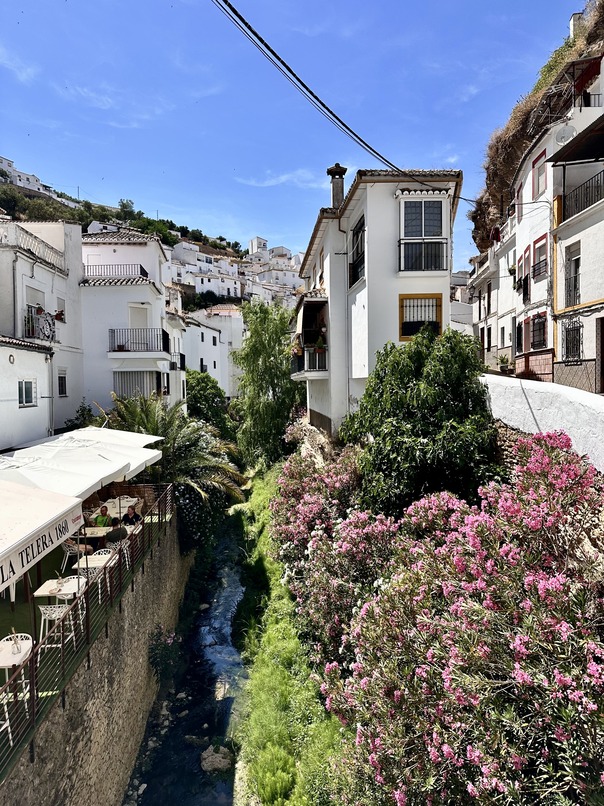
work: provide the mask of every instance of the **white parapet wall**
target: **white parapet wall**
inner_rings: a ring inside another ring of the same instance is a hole
[[[489,374],[481,377],[489,389],[493,416],[512,427],[528,433],[562,430],[570,436],[575,450],[580,454],[586,454],[599,472],[604,472],[604,397],[563,385],[505,377],[501,375]]]

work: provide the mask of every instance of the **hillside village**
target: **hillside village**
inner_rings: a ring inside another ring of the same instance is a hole
[[[144,806],[203,783],[216,797],[206,803],[377,806],[382,804],[601,803],[604,789],[604,637],[601,620],[604,540],[604,281],[600,265],[604,244],[604,1],[572,16],[568,38],[488,147],[485,188],[474,201],[465,198],[460,168],[350,169],[338,162],[325,168],[330,184],[303,253],[252,236],[247,247],[146,217],[127,200],[102,209],[64,194],[0,156],[0,185],[11,209],[0,209],[0,455],[0,489],[9,514],[0,530],[0,620],[7,636],[0,641],[0,806],[87,803]],[[235,400],[240,420],[223,430],[186,411],[192,370],[212,377],[227,402]],[[470,202],[476,252],[467,268],[455,264],[454,226],[463,201]],[[259,324],[274,337],[256,365],[240,361]],[[85,403],[106,415],[102,427],[76,422]],[[268,390],[254,420],[250,378]],[[143,409],[156,429],[141,426]]]

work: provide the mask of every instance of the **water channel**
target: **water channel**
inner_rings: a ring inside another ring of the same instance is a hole
[[[210,588],[200,604],[200,610],[191,634],[185,641],[184,651],[189,654],[187,670],[177,684],[160,694],[149,720],[136,764],[122,806],[162,806],[171,801],[181,806],[219,806],[233,803],[234,765],[230,741],[239,717],[241,706],[241,687],[246,674],[239,654],[231,643],[231,625],[238,604],[243,594],[237,563],[238,549],[235,529],[227,528],[221,533],[215,554],[215,567]],[[204,766],[229,766],[223,771],[204,771],[201,765],[203,753],[205,759]]]

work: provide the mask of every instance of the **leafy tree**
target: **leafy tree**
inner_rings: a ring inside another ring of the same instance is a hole
[[[94,415],[91,405],[86,402],[85,396],[76,410],[74,417],[65,421],[64,425],[67,430],[71,430],[85,427],[91,425],[101,425],[102,422],[99,417]]]
[[[169,246],[173,246],[178,242],[179,238],[172,234],[166,221],[153,219],[144,216],[134,221],[131,221],[131,226],[147,234],[155,234],[159,236],[161,242]]]
[[[108,426],[113,428],[161,436],[162,460],[144,471],[155,483],[173,483],[190,487],[207,503],[213,493],[219,493],[239,501],[244,499],[239,485],[244,481],[229,456],[235,454],[236,446],[219,438],[215,429],[203,422],[191,419],[183,411],[181,402],[166,407],[161,397],[154,395],[147,397],[141,395],[131,398],[120,398],[114,395],[114,409],[108,413]]]
[[[200,242],[202,241],[204,237],[203,232],[199,229],[191,229],[189,235],[190,239],[194,241]]]
[[[135,215],[134,202],[130,199],[119,199],[119,209],[116,213],[117,218],[123,221],[128,221],[134,219],[136,214]]]
[[[182,238],[184,238],[189,237],[190,231],[188,227],[184,225],[181,225],[178,229]]]
[[[215,379],[207,373],[194,370],[187,370],[187,407],[189,415],[194,418],[205,421],[216,428],[223,438],[233,439],[233,424],[227,414],[227,402],[223,391]]]
[[[238,444],[247,463],[251,465],[261,460],[272,462],[284,453],[283,434],[298,392],[295,382],[291,380],[289,321],[289,311],[277,305],[268,305],[260,301],[243,304],[242,312],[247,334],[241,348],[233,352],[233,360],[242,370],[239,391],[239,411],[242,421],[238,434]]]
[[[14,218],[18,217],[20,213],[25,213],[28,206],[28,201],[23,194],[11,186],[2,186],[0,189],[0,208],[4,209],[8,215]]]
[[[430,492],[448,490],[471,500],[475,498],[478,485],[495,475],[496,433],[489,405],[487,388],[479,379],[483,367],[473,338],[449,329],[438,338],[428,328],[424,329],[404,348],[388,343],[378,355],[375,369],[370,377],[358,411],[349,417],[342,426],[339,436],[345,441],[358,441],[370,437],[360,460],[363,477],[362,496],[368,508],[390,515],[399,515],[410,502]]]

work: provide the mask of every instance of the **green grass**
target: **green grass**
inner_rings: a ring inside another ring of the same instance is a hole
[[[263,476],[254,478],[252,494],[245,510],[245,542],[246,560],[243,564],[242,580],[246,587],[246,595],[236,615],[236,636],[239,647],[249,665],[248,714],[239,736],[251,788],[263,804],[302,806],[322,806],[329,803],[329,757],[338,750],[340,725],[325,712],[307,662],[306,651],[297,634],[293,601],[281,581],[283,569],[272,557],[269,530],[269,501],[276,492],[276,481],[281,467],[275,466]]]

